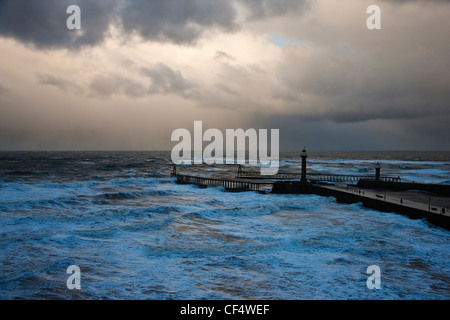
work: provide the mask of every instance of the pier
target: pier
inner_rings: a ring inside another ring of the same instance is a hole
[[[269,183],[265,182],[254,182],[243,180],[230,178],[228,179],[205,177],[195,176],[176,174],[175,175],[178,184],[192,184],[202,188],[211,187],[224,187],[228,191],[236,192],[249,191],[261,191],[261,185],[265,185]]]
[[[366,207],[385,212],[393,212],[409,216],[414,219],[425,219],[434,224],[450,230],[450,185],[421,184],[401,182],[401,177],[383,177],[380,173],[380,166],[377,162],[375,169],[375,175],[349,175],[314,173],[307,173],[306,166],[306,153],[303,149],[302,156],[302,173],[293,172],[281,173],[270,176],[262,176],[256,172],[245,172],[240,165],[236,177],[207,177],[178,174],[175,167],[170,175],[176,178],[176,182],[180,184],[193,184],[201,188],[212,187],[221,187],[230,192],[244,192],[254,191],[262,193],[283,194],[312,194],[336,198],[339,203],[361,203]]]
[[[190,184],[195,185],[201,188],[214,187],[223,187],[226,191],[233,192],[237,192],[256,191],[261,193],[265,193],[270,192],[273,186],[273,181],[266,181],[261,179],[257,181],[252,181],[247,179],[233,178],[218,178],[212,177],[196,176],[181,174],[177,173],[175,166],[170,176],[177,178],[176,179],[178,184]]]

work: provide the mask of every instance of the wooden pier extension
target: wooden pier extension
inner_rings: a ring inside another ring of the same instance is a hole
[[[226,191],[236,192],[253,191],[257,191],[263,193],[267,191],[263,186],[268,186],[272,187],[272,183],[264,181],[250,181],[241,179],[229,178],[216,178],[206,177],[194,176],[179,174],[176,173],[171,176],[176,177],[177,183],[182,184],[192,184],[197,186],[201,188],[212,187],[224,187]]]

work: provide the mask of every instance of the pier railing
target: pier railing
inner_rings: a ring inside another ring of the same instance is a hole
[[[260,191],[260,187],[261,183],[252,182],[235,179],[225,179],[204,177],[185,175],[175,173],[171,175],[177,178],[177,183],[184,184],[193,184],[202,187],[223,187],[228,190],[233,191]]]
[[[321,181],[338,182],[357,182],[362,179],[367,180],[376,180],[376,177],[372,175],[343,175],[337,174],[315,173],[307,173],[306,178],[309,180]],[[282,173],[278,173],[274,175],[266,176],[262,176],[259,172],[243,171],[241,168],[238,172],[237,178],[250,179],[262,179],[285,180],[296,180],[301,178],[301,173],[292,172]],[[393,177],[381,176],[379,179],[384,182],[400,182],[402,178],[398,177]]]

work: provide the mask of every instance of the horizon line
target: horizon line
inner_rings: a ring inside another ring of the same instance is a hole
[[[2,150],[0,148],[0,152],[168,152],[172,152],[172,150],[167,150],[151,149],[147,150],[141,149],[132,150],[118,149],[55,149],[32,149]],[[337,150],[315,149],[310,149],[306,148],[306,152],[450,152],[450,150],[374,150],[363,150],[365,149],[357,150]],[[302,147],[297,150],[280,150],[279,152],[287,153],[296,152],[301,152]],[[245,151],[249,151],[247,148]]]

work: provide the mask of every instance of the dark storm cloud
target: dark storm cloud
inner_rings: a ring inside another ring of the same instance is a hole
[[[309,7],[312,1],[306,0],[279,0],[275,1],[269,0],[241,0],[242,4],[247,7],[250,12],[249,19],[259,19],[267,17],[283,15],[289,13],[299,12],[297,10],[304,10]]]
[[[223,51],[216,51],[214,58],[215,59],[223,61],[233,61],[236,59],[234,58],[225,52]]]
[[[0,35],[11,37],[24,42],[33,44],[40,48],[69,47],[67,48],[77,47],[83,45],[94,45],[102,41],[111,21],[118,2],[113,0],[100,1],[78,0],[41,0],[37,1],[19,0],[0,0]],[[66,12],[68,6],[73,5],[79,5],[82,10],[82,28],[87,32],[81,32],[73,30],[68,30],[66,26],[66,21],[69,16]]]
[[[231,1],[191,0],[187,1],[171,0],[157,1],[135,0],[133,1],[127,1],[121,12],[121,18],[123,30],[127,33],[135,32],[146,39],[164,41],[168,40],[177,43],[190,43],[195,41],[203,32],[203,28],[216,27],[220,29],[231,31],[237,27],[234,21],[236,17],[236,11]]]
[[[145,80],[139,81],[116,73],[106,74],[97,74],[90,82],[88,88],[88,96],[98,98],[109,98],[114,95],[123,95],[131,97],[140,97],[148,95],[161,94],[167,95],[170,94],[179,95],[185,98],[189,98],[191,88],[193,88],[192,82],[185,78],[181,72],[170,67],[163,63],[159,63],[149,67],[141,68],[134,77],[143,76]],[[59,79],[56,83],[49,83],[64,89],[66,82]],[[50,79],[54,82],[56,80]]]
[[[39,84],[55,87],[62,91],[93,98],[110,98],[116,95],[122,95],[135,98],[157,94],[170,95],[168,94],[178,95],[187,98],[191,98],[191,90],[195,85],[189,80],[185,78],[181,72],[170,67],[163,63],[158,63],[152,66],[134,70],[133,77],[122,75],[118,73],[100,74],[96,74],[89,80],[86,86],[74,80],[59,76],[44,73],[40,73],[36,75]],[[0,85],[0,96],[7,93],[9,91]]]
[[[163,63],[159,63],[154,66],[150,68],[142,68],[141,71],[143,75],[148,77],[151,79],[151,83],[149,87],[149,93],[164,94],[178,94],[188,98],[189,92],[193,85],[190,81],[185,78],[180,71],[171,68]]]
[[[48,74],[37,74],[38,84],[53,86],[63,91],[68,92],[72,92],[77,94],[81,94],[83,93],[83,89],[74,81],[61,77]]]
[[[224,31],[232,31],[238,29],[237,21],[237,3],[249,9],[249,17],[256,19],[274,15],[279,15],[294,10],[303,9],[308,1],[286,0],[238,0],[234,1],[216,0],[106,0],[101,1],[81,0],[41,0],[37,1],[19,0],[0,0],[0,35],[14,38],[23,42],[31,43],[40,48],[76,48],[101,43],[105,38],[111,25],[121,28],[125,34],[137,34],[146,40],[159,41],[167,41],[180,44],[194,43],[203,34],[204,30],[214,28]],[[68,5],[78,5],[81,10],[81,25],[82,31],[68,30],[66,26],[66,21],[69,16],[66,12]]]
[[[146,89],[143,85],[136,81],[127,77],[122,76],[118,74],[99,74],[95,76],[90,83],[88,89],[88,96],[98,98],[108,98],[114,95],[118,94],[135,97],[141,97],[146,93]]]
[[[342,123],[364,121],[376,119],[412,119],[438,115],[450,115],[450,93],[448,89],[449,78],[446,67],[450,62],[447,52],[436,50],[424,50],[419,46],[405,46],[399,53],[387,46],[381,56],[376,57],[348,48],[343,51],[339,44],[304,54],[301,49],[292,49],[277,72],[279,81],[273,88],[273,96],[283,102],[284,109],[297,118],[314,120],[325,119]],[[436,44],[441,40],[436,39]]]

